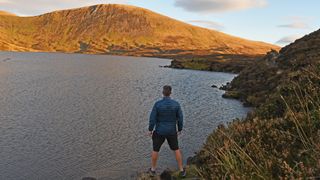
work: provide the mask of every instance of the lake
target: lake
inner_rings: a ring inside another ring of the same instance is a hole
[[[243,107],[240,102],[222,98],[223,91],[210,87],[214,84],[219,86],[234,79],[234,74],[164,68],[158,67],[170,64],[170,60],[153,58],[125,57],[101,55],[68,54],[58,53],[34,53],[0,52],[0,179],[44,179],[48,180],[65,179],[79,179],[89,176],[101,179],[132,179],[135,174],[140,171],[146,171],[150,165],[150,153],[152,149],[151,138],[147,136],[149,114],[155,101],[161,99],[162,86],[168,84],[173,86],[172,98],[180,102],[184,115],[184,129],[179,143],[184,156],[184,161],[200,149],[206,138],[219,124],[225,124],[235,118],[240,118],[245,116],[249,109]],[[160,152],[158,172],[166,168],[176,168],[175,159],[166,142]]]

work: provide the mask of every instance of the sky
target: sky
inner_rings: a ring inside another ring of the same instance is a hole
[[[145,8],[187,23],[219,31],[236,36],[252,40],[261,41],[284,46],[303,36],[319,29],[320,27],[320,0],[0,0],[0,10],[7,11],[22,16],[29,16],[38,15],[56,10],[67,9],[99,4],[127,4]]]

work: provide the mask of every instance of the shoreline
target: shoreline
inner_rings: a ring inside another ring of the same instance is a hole
[[[170,64],[165,66],[166,67],[178,69],[183,69],[198,70],[218,72],[234,73],[237,74],[246,67],[250,65],[255,61],[264,56],[262,55],[258,55],[254,56],[244,55],[217,54],[207,55],[182,55],[178,54],[174,55],[162,54],[164,55],[156,54],[147,54],[149,55],[141,54],[136,54],[114,53],[102,53],[80,52],[76,52],[54,51],[12,51],[0,50],[0,52],[7,53],[47,53],[83,55],[92,55],[101,56],[105,55],[112,56],[129,57],[133,57],[152,58],[170,60],[171,62]]]

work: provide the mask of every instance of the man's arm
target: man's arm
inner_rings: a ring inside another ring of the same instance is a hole
[[[177,113],[177,120],[178,130],[179,132],[182,131],[183,127],[183,115],[180,105],[179,105]]]
[[[153,131],[156,123],[157,114],[157,110],[156,105],[155,103],[154,105],[151,112],[149,120],[149,131]]]

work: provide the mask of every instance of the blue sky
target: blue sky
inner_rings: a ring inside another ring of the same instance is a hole
[[[233,35],[248,39],[273,43],[283,46],[304,35],[319,29],[320,27],[320,9],[320,0],[227,0],[0,0],[0,10],[4,10],[25,16],[30,15],[36,15],[55,10],[80,7],[96,4],[107,3],[129,4],[149,9],[156,12],[185,22],[204,27],[221,31]]]

